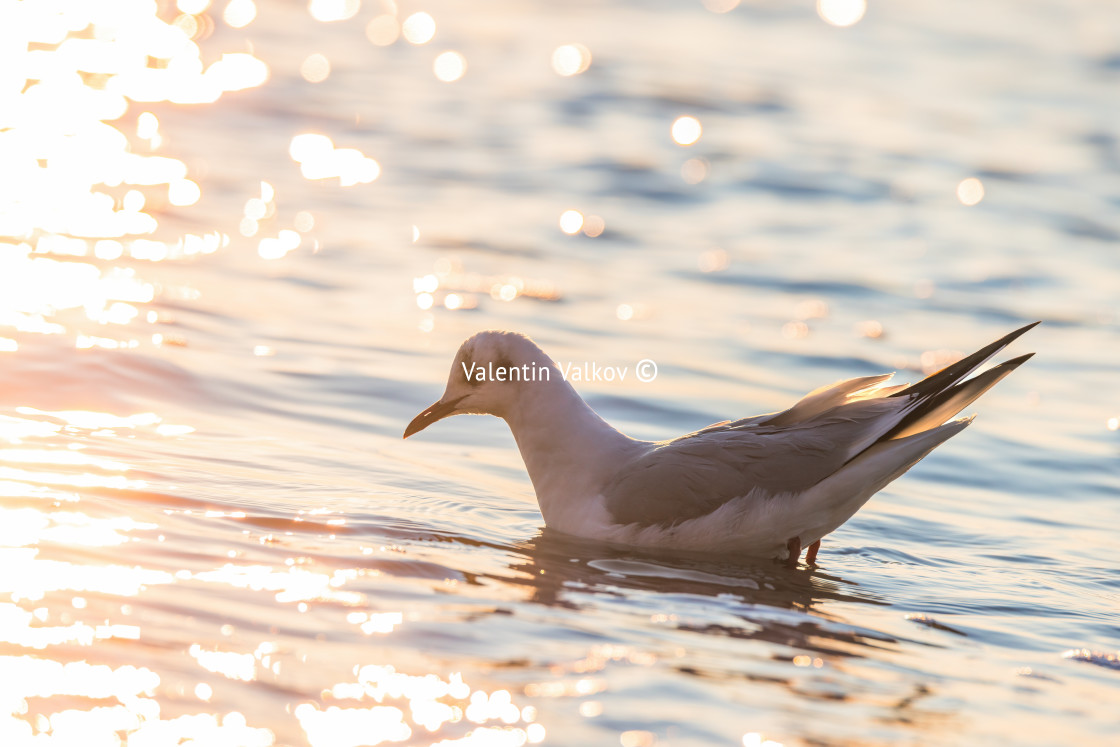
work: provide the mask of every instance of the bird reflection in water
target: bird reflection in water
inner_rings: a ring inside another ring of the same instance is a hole
[[[541,534],[517,547],[525,558],[509,567],[516,575],[503,580],[532,587],[531,601],[539,604],[577,608],[597,594],[613,595],[654,591],[666,600],[676,600],[678,595],[689,595],[696,599],[715,598],[733,605],[743,620],[761,626],[760,630],[749,636],[790,643],[789,634],[767,634],[767,627],[787,627],[792,620],[806,638],[806,647],[812,649],[807,637],[818,635],[860,643],[864,634],[849,636],[840,634],[830,626],[844,622],[817,608],[824,602],[884,604],[858,591],[857,584],[822,572],[793,569],[768,561],[736,559],[718,560],[698,553],[658,552],[583,540],[544,529]],[[677,615],[655,613],[652,622],[679,622]],[[892,639],[875,633],[876,645]],[[789,611],[796,616],[789,619],[782,613]]]
[[[850,581],[814,569],[790,568],[776,562],[739,559],[719,560],[697,554],[653,552],[583,540],[547,530],[514,548],[517,556],[501,581],[528,589],[528,602],[579,612],[594,607],[648,610],[649,647],[594,645],[586,657],[551,670],[561,676],[528,686],[527,694],[579,697],[610,688],[603,671],[613,666],[668,667],[706,682],[754,681],[765,687],[780,685],[799,695],[866,706],[868,698],[846,683],[849,679],[862,681],[867,675],[865,661],[874,669],[913,641],[851,625],[834,610],[839,605],[890,606]],[[924,702],[934,689],[920,680],[875,699],[888,721],[911,726],[944,725],[949,717]],[[626,639],[642,638],[642,621],[625,616]],[[775,744],[752,732],[743,736],[744,744]],[[595,631],[610,639],[612,631]],[[723,640],[740,641],[735,648]],[[593,619],[605,619],[598,609]],[[599,701],[588,701],[600,711]]]

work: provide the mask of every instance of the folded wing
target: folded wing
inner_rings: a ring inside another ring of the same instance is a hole
[[[890,375],[857,378],[815,390],[789,409],[779,413],[717,424],[673,440],[659,443],[629,464],[623,465],[604,493],[607,508],[616,523],[668,526],[707,515],[729,501],[746,496],[762,501],[805,491],[861,457],[883,459],[884,448],[872,448],[886,441],[905,438],[941,426],[1031,356],[1020,356],[970,379],[965,378],[994,354],[1035,325],[1030,324],[911,386],[885,386]],[[900,475],[913,461],[898,466]],[[937,443],[960,430],[955,428]],[[885,452],[904,454],[902,449]]]

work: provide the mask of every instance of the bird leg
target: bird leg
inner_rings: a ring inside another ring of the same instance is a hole
[[[786,563],[787,566],[792,568],[797,566],[801,550],[801,542],[799,536],[793,536],[787,542],[787,547],[789,554]]]
[[[810,565],[815,565],[817,554],[820,548],[821,540],[819,539],[812,543],[809,547],[806,554],[805,562]]]

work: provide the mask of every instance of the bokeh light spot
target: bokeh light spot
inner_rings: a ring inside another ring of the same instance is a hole
[[[309,211],[298,211],[294,217],[293,224],[296,230],[302,233],[306,233],[312,230],[315,224],[314,216]]]
[[[838,27],[848,27],[854,25],[862,19],[866,11],[866,0],[817,0],[817,12],[822,19],[831,25]]]
[[[678,144],[684,146],[692,145],[700,139],[702,132],[702,126],[697,118],[690,116],[681,116],[674,121],[671,128],[671,134],[674,141]]]
[[[957,186],[956,193],[958,199],[964,206],[972,206],[976,205],[983,200],[985,193],[984,187],[981,181],[974,177],[970,177],[961,181]]]
[[[453,82],[462,78],[466,70],[466,60],[460,53],[453,51],[445,51],[436,57],[433,67],[435,75],[440,81],[447,82]]]
[[[356,15],[360,8],[360,0],[309,0],[309,12],[314,19],[321,22],[332,22],[346,20]]]
[[[565,234],[572,235],[577,234],[583,226],[584,220],[583,214],[576,210],[566,210],[561,215],[559,221],[560,228]]]
[[[410,43],[417,45],[425,44],[434,38],[436,30],[436,25],[432,16],[424,11],[414,13],[406,18],[402,25],[401,31],[405,39]]]
[[[303,78],[309,82],[314,83],[318,83],[325,80],[329,77],[331,70],[331,66],[327,57],[319,53],[315,53],[308,56],[303,62],[300,67],[300,73]]]
[[[592,59],[590,51],[584,44],[574,43],[560,46],[555,49],[552,56],[552,68],[558,74],[565,77],[577,75],[586,71],[590,66]]]
[[[256,18],[257,10],[255,3],[251,0],[231,0],[228,4],[223,12],[222,17],[226,24],[233,28],[242,28],[248,25]]]
[[[710,169],[708,161],[702,158],[693,158],[688,160],[682,165],[681,172],[682,179],[688,184],[697,184],[707,178]]]
[[[372,44],[379,46],[389,46],[396,42],[401,32],[400,25],[395,17],[387,14],[375,16],[367,25],[365,31],[367,37]]]
[[[584,220],[582,228],[585,235],[592,238],[600,236],[605,231],[605,221],[601,216],[595,215],[588,215]]]
[[[168,200],[171,204],[177,206],[188,206],[196,204],[201,196],[201,191],[199,185],[193,181],[188,179],[178,179],[169,184]]]

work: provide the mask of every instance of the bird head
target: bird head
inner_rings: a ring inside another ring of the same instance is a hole
[[[403,437],[407,438],[441,419],[458,414],[488,414],[505,418],[523,386],[532,386],[542,366],[553,367],[553,363],[530,339],[518,333],[498,331],[484,331],[474,335],[461,345],[453,361],[444,393],[441,398],[414,418],[405,429]],[[559,377],[558,371],[551,371],[551,376]]]

